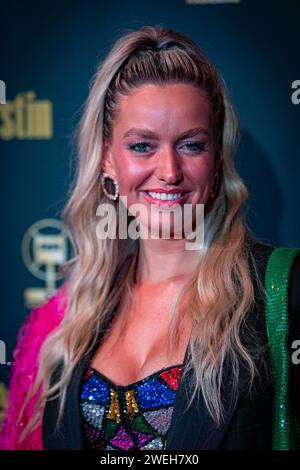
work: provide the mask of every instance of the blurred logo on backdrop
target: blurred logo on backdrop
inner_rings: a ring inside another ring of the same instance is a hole
[[[33,287],[26,288],[24,292],[24,299],[26,307],[30,309],[43,303],[57,290],[57,283],[63,276],[60,268],[65,261],[69,258],[71,250],[71,241],[67,231],[64,225],[60,220],[54,219],[43,219],[34,223],[26,232],[23,238],[21,249],[23,261],[28,270],[37,278],[45,282],[45,286],[41,288]]]
[[[27,139],[51,139],[53,134],[53,121],[52,102],[49,100],[40,100],[36,99],[36,93],[33,91],[22,92],[17,95],[14,100],[9,100],[5,101],[5,82],[4,87],[0,85],[0,102],[4,95],[4,101],[3,106],[0,106],[0,139],[6,140],[17,139],[22,140]]]

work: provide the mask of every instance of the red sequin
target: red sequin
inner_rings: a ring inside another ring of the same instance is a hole
[[[160,376],[173,390],[177,390],[178,389],[179,381],[181,373],[182,368],[176,367],[175,367],[167,371],[165,371],[160,374]]]

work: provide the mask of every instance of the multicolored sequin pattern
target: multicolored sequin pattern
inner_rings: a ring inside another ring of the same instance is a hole
[[[103,449],[109,450],[152,449],[160,450],[166,447],[167,432],[171,422],[174,403],[182,369],[182,364],[162,369],[137,382],[124,386],[117,386],[106,377],[94,368],[89,367],[84,376],[81,391],[80,403],[82,414],[85,439],[89,448],[97,450]]]

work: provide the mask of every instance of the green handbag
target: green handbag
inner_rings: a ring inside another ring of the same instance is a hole
[[[272,367],[275,385],[275,392],[273,406],[272,443],[272,449],[281,450],[300,449],[300,427],[290,406],[289,390],[290,388],[290,354],[288,345],[289,323],[288,300],[289,277],[294,258],[300,253],[300,249],[294,248],[278,247],[273,250],[268,260],[265,278],[266,298],[266,322]]]

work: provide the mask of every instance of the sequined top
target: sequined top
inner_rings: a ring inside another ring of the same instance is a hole
[[[174,402],[179,385],[182,368],[182,364],[177,364],[160,370],[134,383],[124,386],[116,385],[94,368],[90,367],[86,371],[81,384],[81,390],[80,403],[84,434],[84,447],[88,449],[123,450],[140,449],[151,449],[160,450],[166,447],[167,432],[171,422]]]

